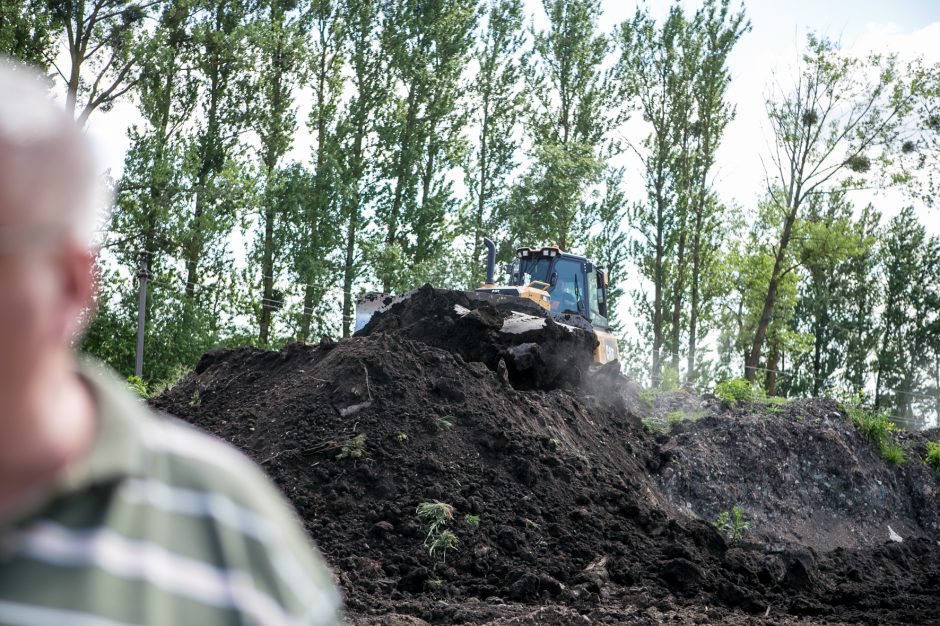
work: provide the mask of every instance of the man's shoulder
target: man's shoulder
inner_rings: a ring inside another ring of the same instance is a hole
[[[175,488],[226,494],[242,506],[273,512],[284,508],[282,496],[261,469],[243,453],[228,443],[177,418],[154,410],[128,390],[116,376],[99,364],[85,362],[81,371],[88,377],[98,400],[101,425],[98,446],[91,454],[104,457],[99,465],[119,464],[111,470],[127,477],[159,482]]]

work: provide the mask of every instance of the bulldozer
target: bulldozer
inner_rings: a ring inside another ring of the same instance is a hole
[[[504,321],[501,329],[503,333],[532,335],[533,331],[544,326],[547,318],[551,318],[555,325],[577,334],[589,333],[595,338],[591,362],[598,365],[620,360],[617,339],[610,333],[608,318],[608,279],[605,271],[584,257],[568,253],[553,245],[536,248],[525,247],[517,249],[512,262],[505,268],[508,279],[505,284],[496,284],[496,246],[490,238],[483,238],[487,253],[485,279],[482,285],[472,292],[462,292],[470,301],[512,308],[513,316]],[[364,328],[375,314],[388,309],[411,296],[415,291],[399,296],[390,296],[386,294],[368,294],[357,303],[355,328],[357,332]]]

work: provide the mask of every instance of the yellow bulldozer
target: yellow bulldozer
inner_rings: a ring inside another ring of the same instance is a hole
[[[464,292],[471,301],[508,306],[514,311],[512,318],[505,321],[501,330],[505,333],[525,333],[543,327],[549,317],[558,325],[574,333],[592,333],[596,340],[592,362],[603,365],[620,359],[616,338],[609,332],[608,313],[608,282],[606,272],[584,257],[564,252],[557,246],[545,246],[541,248],[519,248],[506,270],[508,277],[506,284],[496,284],[496,245],[488,238],[483,238],[487,253],[485,282],[473,292]],[[414,291],[400,296],[372,293],[357,302],[355,331],[363,329],[377,312],[383,311],[410,297]]]
[[[559,323],[571,325],[593,332],[597,340],[593,362],[601,364],[619,359],[617,339],[609,332],[607,298],[608,284],[606,272],[584,257],[564,252],[557,246],[547,246],[540,248],[519,248],[508,269],[508,285],[495,285],[496,245],[488,238],[484,238],[484,244],[487,249],[486,277],[484,283],[476,292],[515,297],[533,302],[547,311]]]

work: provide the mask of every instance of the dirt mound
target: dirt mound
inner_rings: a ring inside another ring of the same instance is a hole
[[[501,360],[514,387],[548,389],[581,386],[592,363],[596,340],[592,332],[584,329],[576,316],[553,317],[535,304],[520,308],[519,299],[499,298],[494,302],[474,293],[435,289],[427,284],[385,311],[378,312],[357,335],[366,336],[381,332],[409,338],[458,354],[467,362],[480,362],[496,372]]]
[[[940,538],[940,484],[926,465],[917,461],[915,449],[911,461],[898,467],[888,464],[843,415],[833,400],[797,401],[776,409],[773,419],[769,419],[765,405],[754,405],[680,424],[659,448],[664,462],[656,476],[661,490],[673,503],[708,521],[738,505],[755,531],[766,541],[790,541],[819,550],[868,546],[885,543],[893,532],[902,537]]]
[[[832,456],[832,471],[844,484],[868,490],[884,473],[851,474],[872,460],[859,451],[866,448],[831,405],[803,406],[807,424],[829,419],[833,442],[816,445],[796,440],[824,433],[791,427],[801,422],[791,415],[709,417],[678,427],[672,436],[651,436],[638,424],[636,391],[613,367],[584,369],[577,380],[557,379],[554,390],[486,361],[469,361],[467,356],[496,353],[506,348],[494,325],[451,319],[444,311],[455,303],[442,301],[438,316],[424,325],[401,314],[388,316],[362,337],[317,346],[291,345],[277,352],[247,348],[209,352],[188,377],[153,403],[236,444],[259,462],[285,491],[341,580],[355,623],[576,623],[575,612],[592,623],[653,624],[667,619],[682,623],[756,623],[743,612],[766,617],[766,623],[930,623],[940,611],[940,549],[927,524],[931,510],[912,500],[908,505],[912,525],[903,543],[858,542],[824,553],[798,533],[783,534],[788,514],[819,501],[785,490],[760,496],[781,462],[792,459],[781,475],[806,481],[808,455]],[[444,527],[455,535],[457,546],[429,553],[428,525],[415,514],[418,504],[439,501],[454,508]],[[714,512],[732,502],[744,506],[756,524],[755,532],[733,543],[711,526]],[[888,506],[894,501],[868,499],[873,505]],[[899,478],[884,489],[906,484]]]

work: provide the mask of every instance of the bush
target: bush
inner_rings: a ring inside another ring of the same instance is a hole
[[[127,378],[126,383],[129,389],[144,399],[149,397],[149,395],[146,384],[143,379],[135,375],[132,375]]]
[[[750,529],[750,523],[745,518],[743,510],[735,504],[730,511],[723,511],[711,524],[730,541],[735,542],[740,541],[746,531]]]
[[[940,441],[933,441],[926,444],[927,453],[924,460],[935,472],[939,478],[940,476]]]
[[[899,430],[885,411],[876,409],[868,410],[858,401],[851,400],[844,403],[843,407],[852,422],[872,445],[877,448],[884,459],[892,464],[899,465],[905,463],[906,457],[903,447],[890,439],[890,433]]]
[[[736,378],[723,381],[717,384],[713,394],[728,408],[735,406],[739,402],[756,402],[765,401],[766,397],[762,389],[754,385],[745,379]]]
[[[898,443],[890,442],[885,444],[881,451],[883,458],[890,463],[897,466],[902,465],[906,460],[906,455],[904,449]]]

